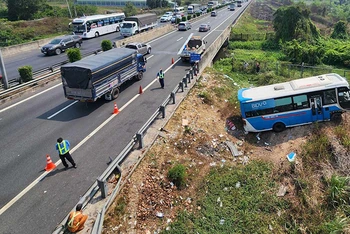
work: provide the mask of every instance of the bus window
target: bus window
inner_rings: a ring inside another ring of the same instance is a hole
[[[325,90],[324,93],[324,103],[325,105],[329,104],[333,104],[336,103],[336,94],[334,89],[330,90]]]
[[[309,104],[307,99],[307,95],[298,95],[300,96],[295,96],[293,97],[294,109],[304,109],[309,107]]]
[[[275,110],[277,110],[279,112],[283,112],[293,110],[292,99],[291,97],[284,97],[286,98],[281,98],[275,99]]]

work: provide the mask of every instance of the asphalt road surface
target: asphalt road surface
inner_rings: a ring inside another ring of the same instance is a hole
[[[148,56],[147,71],[141,81],[135,82],[129,82],[123,86],[121,93],[116,101],[121,112],[110,119],[114,102],[108,102],[101,99],[94,103],[83,103],[71,101],[64,98],[62,86],[58,81],[35,91],[26,93],[22,97],[0,105],[0,173],[1,177],[0,190],[0,233],[8,234],[39,233],[51,233],[98,177],[107,167],[108,157],[115,158],[127,144],[131,138],[150,117],[182,79],[189,65],[180,61],[170,68],[172,58],[178,59],[177,53],[190,33],[203,36],[208,47],[225,28],[233,23],[242,7],[233,12],[223,8],[216,17],[206,17],[192,24],[192,29],[188,31],[178,31],[172,32],[150,42],[152,46],[152,54]],[[71,153],[77,164],[78,169],[63,170],[62,164],[58,165],[58,169],[44,176],[44,168],[46,164],[46,154],[51,155],[51,159],[55,162],[60,161],[55,147],[57,137],[63,137],[71,142]],[[159,84],[155,79],[156,74],[160,67],[166,70],[165,79],[165,89],[160,89]],[[211,31],[203,33],[198,32],[199,24],[210,22]],[[144,89],[144,93],[136,98],[140,84]]]

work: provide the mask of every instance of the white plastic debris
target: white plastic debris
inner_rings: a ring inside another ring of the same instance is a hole
[[[223,225],[225,221],[224,219],[221,219],[219,223],[221,225]]]
[[[157,212],[156,215],[158,218],[163,218],[164,216],[165,215],[161,212]]]
[[[260,135],[260,131],[256,136],[257,140],[260,141],[261,140]]]
[[[219,196],[217,199],[217,203],[219,203],[221,200]]]
[[[245,165],[249,162],[249,158],[246,156],[244,156],[242,162],[243,165]]]
[[[241,183],[239,182],[237,182],[235,186],[236,188],[240,188],[241,187]]]
[[[216,162],[212,162],[211,164],[210,162],[210,166],[216,166]]]

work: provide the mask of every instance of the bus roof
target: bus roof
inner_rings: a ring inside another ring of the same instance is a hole
[[[80,23],[85,22],[90,20],[94,20],[107,18],[109,17],[124,16],[125,18],[125,14],[123,13],[114,13],[110,14],[102,15],[97,15],[85,16],[73,19],[72,23]]]
[[[287,82],[280,83],[264,86],[249,88],[241,89],[238,94],[238,98],[240,102],[250,102],[286,96],[294,95],[316,91],[328,89],[338,87],[348,87],[349,85],[346,79],[335,73],[321,75],[305,78],[298,79]]]

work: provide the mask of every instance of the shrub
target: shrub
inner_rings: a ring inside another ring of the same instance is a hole
[[[181,19],[177,18],[176,19],[176,24],[179,24],[181,21]]]
[[[23,66],[18,68],[18,71],[20,75],[20,79],[22,79],[19,81],[23,82],[21,81],[25,82],[29,81],[33,79],[32,68],[31,66]]]
[[[200,13],[198,13],[194,14],[198,17],[200,16]]]
[[[328,199],[331,206],[335,207],[348,204],[349,200],[348,198],[349,196],[349,178],[347,177],[343,177],[335,175],[332,175],[332,176],[328,184]]]
[[[188,20],[187,19],[186,15],[185,17],[184,15],[181,20],[184,21]]]
[[[185,184],[187,175],[185,166],[181,164],[177,164],[168,171],[168,176],[169,180],[173,182],[177,187],[177,188],[181,189]]]
[[[81,52],[79,48],[71,48],[67,50],[67,55],[69,62],[73,63],[73,62],[81,60],[82,56],[81,57]]]
[[[187,20],[190,20],[191,19],[191,15],[188,15],[187,18]]]
[[[103,40],[101,43],[102,52],[103,51],[107,51],[113,48],[112,42],[109,40]]]

